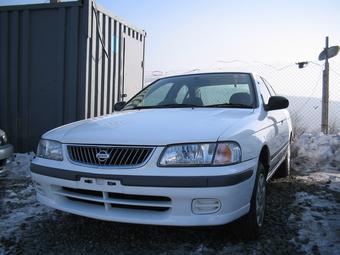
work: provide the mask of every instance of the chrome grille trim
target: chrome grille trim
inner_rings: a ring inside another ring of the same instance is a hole
[[[147,163],[154,151],[156,147],[140,146],[127,146],[93,145],[67,144],[67,152],[69,160],[74,163],[86,166],[105,168],[106,167],[139,167]],[[105,154],[105,156],[109,157],[105,160],[98,158],[98,154]]]

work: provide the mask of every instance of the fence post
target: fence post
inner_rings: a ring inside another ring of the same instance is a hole
[[[329,128],[329,66],[328,57],[329,39],[327,35],[326,40],[326,45],[325,50],[326,54],[325,61],[325,67],[323,71],[323,80],[322,99],[322,107],[321,130],[324,134],[328,134]]]

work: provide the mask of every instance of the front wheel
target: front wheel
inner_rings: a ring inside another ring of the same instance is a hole
[[[265,168],[262,163],[259,163],[254,187],[250,205],[250,210],[248,214],[244,216],[241,222],[240,230],[243,236],[249,239],[256,239],[259,235],[263,226],[264,219],[266,206],[266,184],[267,186],[266,177],[266,172]]]

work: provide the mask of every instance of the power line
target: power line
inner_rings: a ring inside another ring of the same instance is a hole
[[[219,60],[216,62],[221,63],[227,64],[238,63],[236,62],[246,64],[251,66],[252,65],[256,64],[260,64],[271,68],[277,71],[281,71],[291,67],[295,66],[295,63],[289,64],[281,67],[277,67],[273,65],[259,61],[254,61],[250,62],[242,60],[236,59],[228,61],[224,60]]]
[[[235,59],[230,61],[220,60],[215,61],[219,63],[231,64],[237,62],[247,64],[249,64],[249,62],[241,60]]]
[[[308,61],[306,62],[311,63],[318,66],[323,68],[324,65],[317,63],[313,61]]]
[[[193,69],[185,72],[182,74],[188,74],[202,70],[198,68],[195,68],[197,69]]]
[[[269,64],[259,61],[253,61],[253,63],[256,63],[264,65],[268,67],[272,68],[277,71],[281,71],[291,67],[295,66],[295,63],[286,65],[278,68],[279,67],[277,67],[273,65]]]

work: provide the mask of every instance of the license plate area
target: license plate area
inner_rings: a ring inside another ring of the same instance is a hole
[[[112,191],[113,190],[118,190],[122,188],[121,184],[119,180],[111,180],[98,178],[82,177],[81,177],[79,181],[78,186],[80,188],[88,188],[95,189]]]

